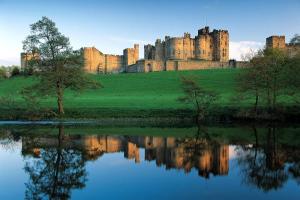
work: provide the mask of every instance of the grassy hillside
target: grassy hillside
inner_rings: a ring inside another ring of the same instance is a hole
[[[66,108],[129,108],[148,109],[179,108],[185,108],[187,107],[176,100],[182,95],[182,93],[179,80],[181,75],[194,75],[199,76],[200,83],[203,87],[221,94],[220,104],[225,105],[230,105],[232,101],[230,101],[235,89],[234,77],[239,73],[239,70],[230,70],[211,70],[193,71],[171,72],[138,73],[130,74],[95,75],[90,75],[96,80],[100,82],[105,87],[95,90],[87,90],[80,94],[68,91],[65,97],[65,104]],[[0,82],[0,96],[13,95],[21,104],[22,102],[19,93],[23,87],[31,84],[35,81],[31,78],[17,77]],[[42,103],[46,106],[56,106],[54,99],[45,99]]]
[[[219,99],[216,106],[218,108],[235,108],[251,106],[255,101],[245,101],[236,103],[232,100],[236,95],[236,85],[235,78],[241,71],[241,69],[212,69],[211,70],[183,71],[143,73],[100,75],[91,75],[93,78],[101,83],[104,87],[94,90],[87,90],[79,94],[69,91],[65,93],[65,106],[67,113],[71,117],[78,115],[83,117],[112,116],[150,116],[156,111],[155,115],[164,116],[162,115],[170,116],[170,112],[177,114],[177,110],[190,110],[190,106],[180,103],[177,99],[183,95],[180,86],[180,76],[185,75],[193,75],[199,77],[199,81],[200,85],[219,94]],[[0,81],[0,97],[12,96],[20,108],[24,107],[24,101],[19,94],[22,88],[31,84],[35,81],[33,77],[16,77],[4,81]],[[54,98],[47,98],[42,101],[42,106],[53,109],[56,109],[56,102]],[[136,113],[127,115],[126,112]],[[0,105],[0,109],[2,109],[3,105]]]

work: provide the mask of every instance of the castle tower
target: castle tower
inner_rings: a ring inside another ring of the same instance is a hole
[[[104,62],[105,62],[104,54],[94,47],[85,47],[83,50],[84,63],[84,67],[85,71],[93,73],[105,73],[106,69],[105,68]]]
[[[155,43],[155,60],[164,60],[164,46],[161,41],[160,39],[157,39]]]
[[[23,69],[27,67],[28,66],[28,62],[30,59],[30,58],[29,54],[25,53],[21,53],[20,58],[21,56],[21,69]]]
[[[25,69],[30,63],[30,61],[34,60],[38,60],[40,58],[38,53],[22,53],[20,54],[21,60],[21,69]]]
[[[185,60],[190,59],[194,57],[194,41],[191,37],[191,34],[189,33],[184,33],[183,42],[183,59]]]
[[[149,44],[148,45],[144,45],[144,58],[147,60],[154,60],[155,58],[155,47],[153,45]]]
[[[134,44],[134,50],[135,64],[139,59],[139,44]]]
[[[213,39],[210,33],[209,28],[210,27],[205,27],[205,28],[198,30],[198,36],[196,36],[195,41],[195,57],[196,59],[207,60],[213,60]]]
[[[266,39],[266,47],[269,48],[275,48],[284,49],[286,46],[285,40],[285,36],[271,36],[267,38]]]
[[[123,50],[123,59],[124,57],[123,63],[125,67],[125,68],[130,65],[136,64],[137,60],[138,62],[139,56],[139,46],[140,45],[136,44],[135,43],[134,48],[127,48]]]
[[[229,60],[229,35],[228,31],[224,30],[215,30],[212,32],[213,42],[213,60],[215,61],[228,62]]]

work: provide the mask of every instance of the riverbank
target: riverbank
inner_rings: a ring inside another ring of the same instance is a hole
[[[64,117],[60,118],[54,115],[53,114],[55,110],[45,112],[37,111],[34,113],[29,110],[21,109],[16,110],[14,109],[0,109],[0,120],[7,120],[36,121],[42,120],[59,122],[63,121],[68,122],[79,122],[83,121],[90,122],[96,122],[104,125],[108,124],[121,125],[125,124],[134,126],[143,124],[153,126],[163,124],[179,126],[189,124],[195,124],[195,111],[188,109],[147,109],[143,110],[133,109],[93,109],[84,108],[82,109],[67,109]],[[279,109],[272,114],[268,114],[267,110],[263,108],[259,108],[257,117],[254,113],[252,108],[216,107],[212,108],[209,112],[207,117],[204,123],[232,123],[236,122],[240,123],[249,122],[300,122],[300,107],[286,107]]]

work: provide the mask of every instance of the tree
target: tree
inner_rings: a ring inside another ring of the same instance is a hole
[[[11,73],[12,78],[13,76],[17,76],[20,75],[20,71],[18,67],[13,67]]]
[[[288,86],[287,82],[288,78],[284,73],[287,60],[287,56],[286,55],[282,50],[278,49],[267,49],[265,50],[264,51],[264,56],[262,60],[263,66],[262,74],[261,74],[264,81],[264,85],[263,86],[266,92],[267,96],[267,103],[270,110],[274,110],[276,106],[278,100],[278,96],[286,92],[285,91],[286,87],[288,87]]]
[[[64,128],[61,124],[59,127],[59,133],[57,137],[57,144],[52,148],[42,149],[39,159],[32,160],[30,159],[26,162],[25,167],[25,172],[29,174],[29,180],[26,184],[26,199],[70,199],[72,189],[79,189],[85,187],[85,183],[87,179],[87,174],[85,168],[85,163],[82,152],[79,150],[70,148],[65,145],[64,132]],[[38,144],[38,141],[31,139],[33,145]]]
[[[269,48],[259,51],[250,61],[251,65],[249,69],[246,69],[238,80],[238,84],[240,88],[240,92],[245,93],[250,93],[255,95],[255,109],[256,111],[259,101],[259,97],[265,101],[267,105],[269,111],[274,111],[277,105],[278,101],[278,97],[281,95],[287,95],[288,80],[289,78],[286,73],[286,69],[288,58],[285,52],[279,49],[274,49]]]
[[[99,84],[88,78],[83,69],[82,51],[73,51],[68,38],[59,32],[55,25],[55,23],[46,17],[43,18],[30,26],[31,31],[31,35],[29,35],[23,43],[23,48],[26,52],[34,55],[33,58],[39,79],[39,82],[29,88],[37,95],[54,95],[57,101],[58,113],[60,116],[64,114],[64,93],[67,88],[77,91],[87,88],[91,88],[99,86]]]
[[[290,44],[295,45],[296,45],[300,44],[300,35],[299,34],[295,34],[293,38],[290,40]]]
[[[262,88],[261,90],[262,82],[264,80],[261,79],[260,74],[262,70],[262,66],[259,63],[260,58],[257,53],[257,57],[253,56],[249,61],[250,63],[249,68],[245,69],[238,77],[237,79],[238,85],[238,92],[244,96],[242,97],[247,97],[254,98],[255,99],[254,108],[255,113],[257,114],[257,110],[258,104],[262,94]]]
[[[290,88],[289,94],[292,95],[298,104],[300,103],[300,93],[299,95],[300,87],[300,78],[299,80],[300,74],[300,54],[297,54],[291,58],[288,59],[286,68],[285,72],[285,76],[289,77],[288,78],[287,81],[288,79],[289,90]]]
[[[280,188],[284,186],[288,179],[288,173],[285,169],[285,165],[282,161],[278,142],[278,135],[275,127],[269,127],[266,133],[262,134],[266,136],[259,139],[257,130],[254,126],[253,128],[255,139],[255,144],[250,146],[248,145],[243,145],[237,148],[237,162],[241,171],[242,178],[244,183],[248,185],[253,185],[260,189],[264,191],[268,191]]]
[[[190,76],[182,76],[181,79],[181,84],[183,91],[185,95],[184,97],[179,98],[179,101],[193,105],[196,111],[196,115],[197,121],[203,120],[209,109],[212,104],[217,98],[216,94],[210,91],[208,91],[202,88],[197,82],[197,81],[196,77]]]
[[[2,79],[6,78],[6,71],[4,67],[2,67],[4,68],[0,67],[0,79]]]

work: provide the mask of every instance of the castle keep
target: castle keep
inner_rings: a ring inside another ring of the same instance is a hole
[[[137,64],[128,67],[127,72],[142,72],[161,71],[178,70],[201,69],[221,67],[229,67],[229,34],[227,30],[214,30],[210,33],[209,27],[205,27],[205,28],[198,30],[198,35],[192,38],[190,33],[184,33],[183,37],[174,37],[166,36],[164,41],[157,39],[154,45],[149,44],[144,46],[144,60],[140,60]]]
[[[172,37],[166,36],[164,41],[157,39],[154,46],[149,44],[144,47],[144,55],[145,59],[150,60],[192,60],[190,59],[199,60],[217,61],[226,62],[229,60],[229,36],[228,31],[222,30],[214,30],[211,33],[208,26],[204,28],[199,30],[198,34],[195,38],[191,38],[191,34],[185,32],[183,37]]]

